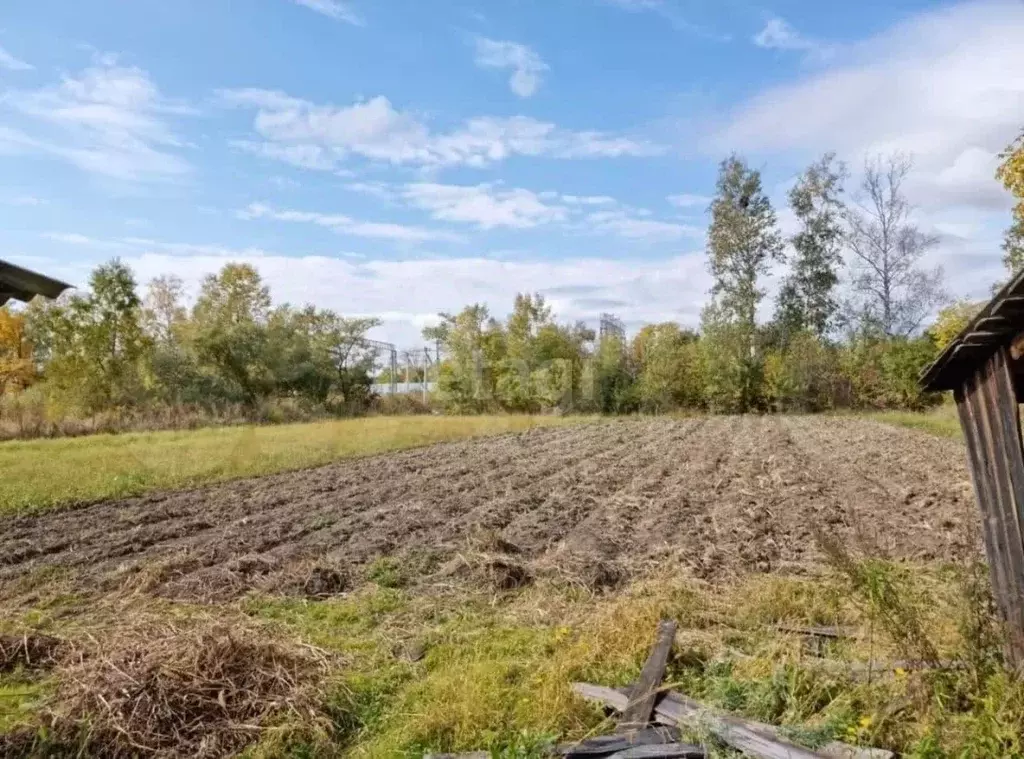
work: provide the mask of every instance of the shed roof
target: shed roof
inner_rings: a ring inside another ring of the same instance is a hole
[[[0,259],[0,306],[12,298],[22,301],[27,302],[37,295],[42,295],[49,298],[56,298],[63,292],[71,287],[71,285],[15,265]]]
[[[1009,346],[1016,336],[1024,331],[1024,272],[1020,272],[996,294],[945,349],[934,362],[921,373],[920,383],[924,389],[932,391],[952,390],[958,387],[985,361],[1000,348]],[[1022,383],[1018,381],[1018,395],[1023,390]]]

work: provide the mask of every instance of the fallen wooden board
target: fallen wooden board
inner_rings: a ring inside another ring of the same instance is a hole
[[[655,711],[659,719],[675,725],[686,724],[704,726],[718,739],[744,754],[757,759],[822,759],[822,755],[780,739],[772,738],[754,728],[758,724],[714,712],[675,693],[665,695],[656,702]],[[615,689],[588,684],[574,683],[573,688],[582,697],[604,703],[621,712],[629,704],[629,697]]]
[[[707,753],[703,747],[696,745],[677,743],[657,745],[638,746],[610,755],[607,759],[706,759]]]
[[[681,738],[680,730],[673,726],[653,726],[627,733],[593,737],[577,743],[557,745],[554,749],[554,754],[571,759],[590,757],[606,757],[618,752],[640,746],[678,743]]]
[[[659,688],[663,680],[668,660],[675,637],[677,626],[676,622],[669,620],[663,620],[659,623],[655,644],[630,694],[629,702],[624,710],[618,727],[618,731],[642,728],[651,721]]]

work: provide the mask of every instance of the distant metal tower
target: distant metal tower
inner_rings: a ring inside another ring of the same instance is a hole
[[[625,326],[622,320],[612,314],[606,313],[600,314],[599,341],[604,341],[606,338],[613,337],[617,338],[624,346],[625,342]]]
[[[387,360],[386,365],[389,370],[389,376],[390,392],[393,396],[397,393],[398,379],[397,380],[398,368],[397,351],[394,344],[365,338],[358,338],[354,342],[358,345],[371,349],[375,352],[374,366],[378,365],[378,359],[382,353],[387,355]],[[345,363],[338,351],[335,353],[336,357],[341,359],[341,363]]]

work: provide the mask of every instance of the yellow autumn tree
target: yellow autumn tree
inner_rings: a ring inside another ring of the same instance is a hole
[[[935,322],[929,330],[931,336],[936,346],[940,351],[946,348],[978,313],[985,304],[981,302],[974,302],[967,300],[960,300],[940,310]]]
[[[1013,221],[1004,238],[1004,263],[1012,276],[1024,269],[1024,132],[1000,155],[1002,162],[997,171],[997,177],[1014,196],[1017,201],[1013,210]]]
[[[24,317],[3,306],[0,310],[0,394],[6,393],[21,389],[31,383],[36,374],[30,345],[26,339]]]

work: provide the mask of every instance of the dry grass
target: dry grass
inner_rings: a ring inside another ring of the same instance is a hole
[[[383,568],[368,585],[325,600],[257,597],[211,611],[131,597],[144,611],[106,613],[72,627],[73,647],[86,655],[64,659],[48,673],[56,683],[50,703],[37,714],[89,741],[108,755],[149,754],[151,748],[177,755],[219,755],[249,745],[247,756],[421,757],[425,751],[491,750],[499,756],[539,757],[549,741],[575,739],[611,729],[601,712],[576,698],[569,687],[574,679],[623,686],[638,675],[660,618],[676,619],[680,627],[667,681],[694,698],[783,728],[797,741],[813,747],[831,739],[890,748],[915,757],[1016,755],[1024,725],[1024,686],[998,668],[998,642],[978,636],[972,617],[984,620],[984,603],[963,593],[962,569],[870,563],[849,574],[828,572],[812,577],[750,576],[728,585],[710,585],[669,572],[637,578],[623,589],[593,593],[577,582],[542,577],[530,586],[501,591],[493,577],[438,578],[435,586],[415,591],[392,587]],[[959,659],[968,665],[952,672],[887,671],[876,666],[868,678],[856,663],[883,662],[907,656],[907,639],[891,627],[894,598],[941,660]],[[825,624],[849,627],[852,635],[819,648],[801,636],[778,628]],[[66,618],[55,618],[48,629],[68,629]],[[126,628],[120,618],[145,619]]]
[[[161,432],[0,443],[0,513],[40,509],[62,504],[136,495],[154,490],[183,488],[241,477],[266,474],[321,465],[343,458],[363,456],[472,437],[522,431],[538,426],[579,423],[580,418],[511,416],[428,416],[376,417],[293,425],[228,427],[182,432]]]
[[[45,706],[37,712],[36,719],[7,739],[25,752],[37,755],[74,754],[115,758],[145,756],[188,757],[226,757],[258,742],[272,740],[283,746],[292,740],[319,741],[330,733],[332,721],[325,710],[328,689],[342,667],[339,657],[309,645],[270,636],[265,629],[234,617],[228,623],[210,618],[171,622],[145,616],[103,631],[100,635],[60,644],[64,654],[49,661],[49,675],[57,685]]]

